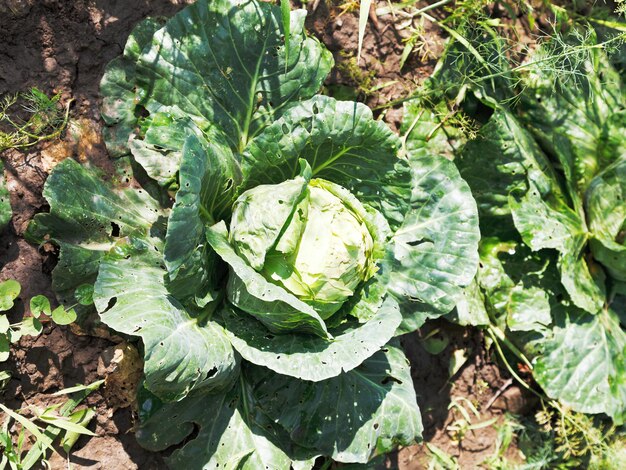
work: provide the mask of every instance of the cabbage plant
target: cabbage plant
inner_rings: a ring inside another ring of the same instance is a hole
[[[101,322],[122,335],[142,340],[145,376],[139,398],[138,440],[142,446],[157,451],[185,442],[169,457],[172,468],[311,468],[317,455],[343,462],[367,462],[375,456],[420,439],[422,427],[408,362],[396,337],[419,327],[425,320],[451,312],[477,269],[479,236],[476,204],[453,163],[441,156],[406,151],[401,140],[363,105],[316,95],[333,64],[330,52],[303,31],[305,11],[292,11],[287,34],[278,7],[258,1],[218,0],[196,2],[165,22],[149,19],[139,24],[129,38],[122,56],[109,63],[101,85],[107,147],[117,159],[116,170],[107,178],[96,168],[69,159],[57,165],[43,189],[51,212],[38,215],[27,231],[31,240],[58,244],[61,255],[52,280],[60,300],[73,304],[77,286],[94,283],[94,305]],[[83,309],[82,322],[93,322],[93,312]]]
[[[476,281],[467,288],[463,313],[465,323],[486,325],[517,354],[519,361],[528,360],[534,378],[548,396],[579,412],[608,415],[619,425],[626,419],[626,285],[626,252],[624,232],[626,225],[626,154],[624,150],[625,98],[623,80],[591,30],[583,34],[574,30],[567,36],[542,45],[530,59],[520,78],[506,65],[498,75],[499,82],[470,87],[476,96],[469,94],[464,108],[472,114],[479,99],[492,112],[473,141],[454,147],[441,132],[426,146],[431,152],[436,144],[454,153],[462,176],[469,183],[479,208],[481,232],[480,263]],[[440,74],[452,73],[456,45],[451,45],[438,70]],[[565,57],[577,59],[567,63],[568,81],[553,67],[546,67]],[[417,128],[421,127],[429,113],[414,103],[408,111],[413,117],[422,112]],[[445,76],[434,75],[434,85]]]

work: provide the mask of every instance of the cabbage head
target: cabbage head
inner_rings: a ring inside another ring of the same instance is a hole
[[[231,224],[230,241],[236,252],[269,281],[281,286],[309,305],[325,319],[333,315],[355,292],[358,287],[377,272],[373,238],[377,238],[376,227],[362,204],[343,187],[322,179],[312,179],[308,183],[301,177],[275,185],[260,185],[243,193],[235,202]],[[275,205],[285,206],[286,211],[277,211]],[[268,228],[267,220],[273,220]]]

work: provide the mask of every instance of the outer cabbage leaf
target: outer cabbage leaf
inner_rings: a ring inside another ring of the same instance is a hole
[[[252,470],[262,469],[289,470],[293,467],[310,470],[313,466],[313,453],[296,448],[285,433],[278,430],[259,412],[245,377],[241,377],[235,387],[221,394],[193,396],[175,403],[160,403],[155,397],[146,397],[141,404],[141,423],[137,433],[137,439],[142,446],[153,451],[159,451],[180,443],[194,431],[194,423],[200,428],[198,435],[173,452],[168,461],[170,467],[194,470],[213,468]],[[167,432],[163,432],[163,424],[167,422]]]
[[[322,382],[314,383],[279,375],[271,375],[265,370],[258,368],[253,379],[255,397],[262,411],[274,422],[286,429],[293,441],[304,447],[319,449],[339,462],[351,462],[366,463],[376,455],[390,451],[397,445],[408,445],[421,438],[422,426],[419,410],[417,406],[408,362],[400,348],[395,345],[388,345],[385,349],[368,359],[358,368]]]
[[[232,344],[245,360],[268,368],[278,373],[310,381],[322,381],[353,369],[382,348],[392,337],[401,320],[401,315],[396,301],[391,296],[387,298],[374,317],[364,324],[355,321],[345,322],[331,331],[333,335],[332,341],[315,336],[294,334],[272,335],[258,322],[245,313],[226,308],[222,315]]]
[[[10,203],[10,196],[5,184],[4,171],[4,165],[0,160],[0,232],[2,232],[9,222],[12,216],[12,211]]]
[[[160,112],[142,120],[142,130],[138,130],[142,137],[133,132],[128,141],[128,147],[134,158],[145,170],[148,175],[162,185],[167,185],[174,182],[181,163],[185,141],[189,134],[193,134],[200,138],[204,137],[202,132],[190,118],[185,116],[177,117],[171,112]]]
[[[455,156],[467,139],[458,127],[447,125],[445,119],[440,118],[450,112],[443,102],[439,104],[433,109],[429,109],[418,99],[405,102],[403,111],[404,115],[400,131],[404,144],[404,148],[414,159],[420,156],[439,155],[454,161]]]
[[[34,243],[52,242],[61,248],[60,259],[52,274],[53,287],[62,304],[77,304],[74,292],[79,285],[95,282],[100,263],[106,253],[120,244],[125,244],[125,236],[145,241],[158,249],[161,243],[158,237],[162,228],[158,218],[164,215],[157,202],[142,190],[118,188],[113,184],[104,182],[100,171],[83,166],[71,159],[66,159],[58,165],[47,179],[43,193],[50,206],[50,213],[38,214],[30,224],[26,233],[27,239]]]
[[[594,258],[605,266],[613,278],[622,281],[626,281],[626,248],[624,241],[626,218],[626,159],[622,158],[596,176],[591,182],[586,193],[585,204],[587,211],[590,230],[592,234],[591,247]]]
[[[392,237],[390,248],[392,268],[389,290],[400,298],[408,298],[416,302],[415,309],[419,317],[448,313],[454,308],[463,288],[470,283],[476,272],[478,261],[478,242],[480,237],[476,204],[467,183],[461,178],[455,165],[444,157],[423,156],[409,159],[413,175],[413,189],[411,199],[411,210],[407,213],[403,224]]]
[[[485,306],[485,299],[475,278],[462,292],[458,298],[456,306],[454,310],[444,317],[452,322],[462,326],[482,326],[489,325],[490,321],[487,310]]]
[[[203,299],[215,285],[217,258],[206,241],[206,226],[228,214],[235,196],[235,189],[241,178],[238,165],[231,151],[224,143],[217,132],[212,132],[210,143],[192,134],[187,138],[182,151],[183,156],[179,172],[180,186],[169,218],[165,243],[164,259],[169,275],[169,290],[180,299],[193,295],[198,299]]]
[[[486,305],[498,325],[510,328],[507,337],[525,351],[534,363],[533,377],[551,398],[557,399],[577,411],[591,413],[607,413],[618,423],[626,417],[626,335],[620,326],[618,317],[610,310],[603,310],[594,315],[587,313],[573,305],[560,281],[556,259],[549,251],[531,252],[526,246],[518,242],[502,242],[496,239],[485,239],[481,244],[481,268],[478,275],[478,281],[485,293]]]
[[[214,250],[231,268],[227,289],[230,302],[258,319],[270,330],[277,333],[292,332],[303,332],[317,335],[323,338],[329,337],[325,324],[315,310],[281,287],[269,282],[238,256],[228,241],[228,234],[224,221],[206,230],[207,240]]]
[[[605,413],[612,417],[616,424],[622,424],[626,418],[626,335],[620,325],[618,317],[610,310],[605,310],[594,316],[571,308],[570,313],[560,312],[555,317],[555,325],[551,332],[540,340],[534,342],[533,347],[538,349],[539,353],[533,360],[534,365],[533,376],[549,396],[556,398],[577,411],[588,413]]]
[[[481,130],[481,139],[469,144],[458,162],[463,176],[467,179],[478,202],[484,231],[490,235],[503,234],[511,230],[502,230],[512,218],[515,226],[526,244],[536,251],[546,248],[556,249],[560,253],[559,263],[563,283],[574,302],[591,313],[597,312],[605,298],[604,279],[601,272],[591,270],[582,254],[587,242],[587,227],[581,215],[570,207],[559,185],[557,176],[538,146],[513,117],[505,111],[497,110],[486,125]],[[489,168],[495,169],[491,174]]]
[[[477,202],[482,230],[492,236],[496,235],[505,236],[515,232],[512,224],[509,194],[517,190],[527,190],[527,183],[526,173],[528,168],[539,169],[550,173],[542,178],[544,183],[554,191],[560,194],[560,188],[553,183],[553,174],[548,161],[530,135],[522,129],[513,116],[503,110],[496,110],[489,120],[481,129],[476,139],[469,141],[455,161],[463,178],[467,181]]]
[[[552,322],[552,311],[561,301],[570,302],[560,280],[560,274],[557,268],[557,255],[548,251],[533,252],[519,240],[503,241],[496,238],[483,238],[480,247],[480,267],[477,274],[476,281],[481,290],[484,301],[482,308],[474,303],[467,303],[471,310],[480,315],[485,308],[493,321],[503,329],[508,328],[513,338],[520,338],[514,332],[535,331],[544,331]]]
[[[575,209],[579,210],[586,189],[594,175],[623,153],[623,143],[625,138],[623,109],[625,104],[620,76],[610,64],[605,52],[597,46],[596,35],[591,35],[581,42],[580,36],[574,35],[568,40],[570,47],[585,47],[592,59],[583,62],[572,71],[575,75],[571,80],[564,82],[540,65],[546,56],[558,54],[563,46],[553,42],[537,51],[533,60],[539,66],[530,69],[519,109],[523,120],[533,132],[543,147],[560,162]]]
[[[143,48],[150,44],[153,35],[161,26],[157,19],[149,18],[138,23],[127,40],[122,56],[115,58],[107,65],[100,86],[103,99],[101,111],[106,126],[102,129],[109,154],[115,157],[129,154],[128,141],[137,124],[135,78],[137,73],[135,63],[139,57]]]
[[[138,57],[134,72],[130,76],[136,86],[135,103],[145,108],[150,113],[170,111],[177,115],[181,113],[192,117],[201,129],[214,124],[224,132],[233,149],[241,150],[252,137],[269,122],[279,116],[290,103],[311,96],[317,92],[332,65],[332,56],[314,39],[305,37],[303,26],[305,14],[303,10],[291,12],[289,58],[286,62],[283,26],[279,7],[253,0],[199,0],[167,21],[164,27],[154,33],[149,43]],[[109,99],[114,99],[119,95],[112,89]],[[128,105],[127,93],[119,97]],[[105,76],[104,84],[110,80]]]
[[[242,172],[246,175],[245,186],[252,187],[262,184],[276,184],[298,175],[300,158],[307,160],[312,169],[313,177],[325,179],[346,188],[363,204],[367,204],[383,214],[394,231],[401,224],[409,208],[411,192],[411,172],[407,161],[396,157],[401,142],[383,122],[375,121],[369,108],[359,103],[338,101],[325,96],[317,96],[293,107],[254,140],[242,157]]]
[[[101,264],[94,292],[94,302],[104,323],[119,332],[141,337],[144,345],[144,369],[146,377],[145,386],[163,400],[179,400],[192,392],[224,388],[234,381],[238,367],[238,360],[222,327],[211,320],[201,324],[185,310],[181,304],[168,293],[164,283],[165,272],[160,257],[151,251],[135,252],[128,258],[107,257]]]

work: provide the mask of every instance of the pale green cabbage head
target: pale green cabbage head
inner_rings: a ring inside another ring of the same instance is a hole
[[[367,212],[355,197],[343,187],[322,179],[312,179],[307,183],[302,177],[275,185],[264,185],[256,187],[242,194],[234,206],[230,237],[235,250],[269,281],[281,286],[314,308],[322,318],[327,318],[337,311],[355,292],[359,285],[371,277],[376,270],[373,258],[374,241],[366,222]]]

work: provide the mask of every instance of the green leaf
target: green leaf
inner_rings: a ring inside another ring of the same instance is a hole
[[[465,137],[459,128],[447,124],[443,118],[450,113],[443,102],[433,109],[429,109],[419,100],[410,100],[404,104],[404,115],[400,131],[404,145],[404,150],[414,158],[432,155],[437,155],[453,160],[465,141]]]
[[[83,166],[71,159],[66,159],[54,168],[44,187],[44,195],[51,207],[49,214],[38,214],[30,224],[26,234],[27,239],[34,243],[52,242],[61,248],[60,259],[53,272],[53,287],[62,304],[76,305],[75,291],[79,286],[95,282],[100,263],[104,255],[111,250],[122,252],[142,240],[148,241],[155,249],[161,249],[162,242],[153,236],[159,234],[158,218],[164,214],[158,203],[142,190],[119,188],[115,185],[103,181],[101,172],[93,168]]]
[[[517,285],[509,293],[510,298],[507,319],[507,324],[510,330],[515,331],[539,331],[543,328],[548,326],[552,323],[550,302],[546,292],[536,287],[530,287],[526,288],[521,285]]]
[[[242,171],[246,178],[244,184],[247,189],[262,184],[276,184],[295,177],[299,171],[298,159],[306,159],[311,167],[314,177],[326,179],[347,189],[363,204],[367,204],[383,214],[394,231],[401,224],[409,207],[411,195],[411,172],[407,161],[396,157],[401,144],[398,138],[383,122],[374,120],[370,109],[359,103],[338,101],[325,96],[317,96],[293,107],[255,139],[243,155]]]
[[[37,418],[42,421],[64,430],[68,432],[73,433],[91,436],[98,436],[96,434],[85,427],[71,421],[67,418],[47,415],[42,415]]]
[[[10,279],[0,282],[0,311],[6,311],[12,308],[14,304],[14,300],[19,296],[21,290],[21,286],[19,282],[13,279]]]
[[[503,329],[508,326],[511,330],[522,331],[542,331],[551,324],[552,310],[561,304],[572,305],[561,282],[558,270],[556,252],[533,252],[520,241],[502,241],[497,238],[486,237],[481,240],[480,255],[480,266],[476,280],[482,291],[484,302],[488,312],[493,313],[497,322]]]
[[[7,333],[10,329],[10,323],[7,316],[4,314],[0,314],[0,335],[3,335]]]
[[[188,115],[205,131],[211,122],[226,134],[232,148],[240,150],[266,125],[280,115],[290,103],[312,96],[318,90],[332,65],[332,56],[314,39],[304,36],[304,10],[291,11],[288,62],[286,56],[280,7],[263,2],[228,0],[209,1],[201,0],[181,11],[151,36],[151,40],[139,56],[135,67],[131,66],[125,76],[119,70],[120,66],[108,72],[114,76],[103,78],[103,84],[118,83],[117,76],[124,76],[136,89],[135,102],[151,113],[172,111]],[[111,102],[120,101],[120,106],[126,113],[135,107],[129,109],[128,88],[107,86],[104,91]],[[129,128],[127,121],[113,121],[113,126]]]
[[[414,158],[409,155],[413,178],[413,188],[411,200],[411,209],[407,214],[404,222],[392,238],[389,250],[392,268],[389,290],[400,298],[406,298],[416,302],[417,309],[438,314],[448,313],[455,305],[464,287],[470,283],[476,272],[478,261],[478,242],[480,237],[476,204],[467,185],[460,176],[454,164],[443,157],[422,156]]]
[[[150,397],[142,401],[143,418],[137,433],[138,442],[148,450],[159,451],[180,443],[192,433],[195,423],[200,429],[196,437],[185,443],[183,447],[174,451],[168,461],[172,468],[184,468],[192,470],[215,468],[254,470],[260,469],[287,470],[300,459],[295,458],[289,438],[278,438],[272,430],[273,426],[259,411],[250,392],[250,387],[242,377],[233,389],[221,394],[193,396],[176,403],[160,404]],[[168,431],[163,433],[163,423],[167,423]]]
[[[290,42],[291,42],[290,35],[291,37],[290,26],[291,21],[290,16],[290,4],[289,0],[281,0],[280,3],[282,24],[284,33],[285,43],[285,63],[288,64],[289,62]]]
[[[37,295],[32,297],[30,301],[30,310],[32,315],[37,318],[42,314],[49,316],[51,315],[51,308],[49,299],[43,295]]]
[[[537,50],[533,58],[537,65],[529,68],[520,107],[522,120],[527,124],[543,147],[560,162],[569,192],[577,210],[581,207],[584,193],[593,177],[623,152],[624,130],[624,99],[620,76],[612,66],[603,48],[597,46],[595,34],[580,33],[571,35],[561,44],[554,41]],[[566,81],[556,77],[540,62],[560,53],[571,54],[573,48],[583,49],[592,57],[577,64],[575,55],[573,62],[568,64],[571,69],[572,77]]]
[[[164,284],[165,271],[157,252],[147,250],[142,253],[136,253],[128,259],[106,259],[101,265],[94,293],[94,301],[103,322],[118,332],[141,337],[144,347],[146,387],[164,400],[177,400],[194,391],[218,389],[227,386],[234,379],[238,366],[237,358],[222,327],[210,320],[203,324],[189,314],[177,300],[170,296]]]
[[[590,183],[586,193],[585,206],[587,210],[589,227],[592,234],[591,247],[595,260],[603,264],[613,278],[622,281],[626,281],[626,247],[624,243],[624,229],[626,222],[626,164],[626,158],[622,158],[595,177]]]
[[[82,427],[86,427],[92,419],[96,414],[95,410],[91,408],[85,408],[74,412],[71,414],[69,418],[72,422],[77,424]],[[80,436],[80,433],[74,432],[68,432],[61,441],[61,445],[63,449],[66,453],[69,453],[71,449],[77,441]]]
[[[0,409],[9,416],[18,422],[26,429],[38,440],[46,440],[42,433],[44,431],[36,425],[31,421],[18,413],[8,408],[0,403]]]
[[[453,311],[446,315],[445,319],[462,326],[481,326],[490,324],[488,313],[485,307],[485,299],[475,278],[462,292],[457,299],[456,307]]]
[[[16,333],[20,336],[37,336],[43,331],[43,326],[37,318],[33,317],[25,317],[20,324],[19,331]]]
[[[481,130],[479,139],[468,144],[458,162],[462,174],[467,180],[478,203],[483,231],[491,236],[500,236],[511,235],[511,219],[525,243],[535,251],[551,247],[559,252],[559,266],[563,283],[574,302],[591,313],[597,312],[605,299],[604,280],[601,272],[592,270],[582,255],[588,236],[587,228],[582,215],[568,205],[568,199],[561,188],[556,172],[538,146],[512,115],[502,110],[497,110]]]
[[[330,378],[355,368],[368,358],[380,350],[392,337],[401,320],[401,316],[397,303],[392,297],[388,297],[373,318],[364,324],[355,321],[345,322],[331,331],[333,338],[332,342],[312,335],[289,334],[272,335],[258,322],[242,312],[227,308],[222,313],[231,342],[243,358],[255,364],[267,367],[277,373],[315,382]]]
[[[272,420],[287,430],[293,441],[304,447],[317,449],[339,462],[356,462],[365,463],[375,455],[390,451],[397,445],[408,445],[421,438],[422,426],[419,410],[417,406],[408,362],[401,350],[396,345],[388,345],[384,351],[379,352],[367,360],[359,367],[336,377],[316,383],[268,373],[265,369],[256,369],[254,393],[260,407]]]
[[[0,362],[4,362],[5,361],[9,358],[10,352],[10,344],[8,336],[5,334],[0,334]]]
[[[507,235],[514,231],[509,204],[509,194],[515,190],[527,188],[526,168],[532,167],[541,169],[549,167],[549,163],[532,138],[519,124],[513,116],[503,110],[496,110],[489,120],[481,129],[476,139],[469,141],[455,161],[463,178],[468,182],[478,206],[481,228],[490,236]],[[560,189],[556,186],[553,190],[560,193]]]
[[[237,187],[241,178],[238,165],[231,151],[224,144],[215,132],[210,143],[193,135],[188,137],[183,148],[183,157],[179,171],[180,187],[176,195],[176,201],[169,217],[165,245],[164,258],[169,276],[169,290],[181,300],[191,295],[202,297],[215,287],[216,269],[216,256],[207,244],[205,235],[206,225],[229,215]]]
[[[12,215],[12,209],[10,203],[10,195],[5,183],[4,172],[4,165],[0,160],[0,232],[4,231],[5,228],[8,224],[11,219]]]
[[[74,309],[67,310],[61,305],[52,311],[52,320],[58,325],[67,325],[76,321],[77,315]]]
[[[276,333],[293,332],[304,332],[314,334],[323,338],[328,337],[327,329],[323,321],[313,308],[301,301],[283,288],[269,282],[238,256],[228,241],[228,232],[223,221],[207,230],[206,236],[209,243],[218,254],[231,268],[228,283],[228,298],[232,304],[250,314],[262,322],[267,328]]]
[[[94,289],[93,285],[89,284],[83,284],[78,287],[75,292],[75,296],[79,304],[87,306],[93,304],[93,293]]]
[[[183,152],[183,147],[187,137],[192,134],[202,139],[203,133],[190,118],[185,116],[177,117],[171,112],[161,113],[157,112],[144,120],[143,126],[145,130],[140,135],[132,134],[128,142],[128,146],[134,158],[146,171],[148,175],[162,185],[166,185],[176,180],[176,174],[179,169]]]
[[[549,396],[558,400],[577,411],[587,413],[604,413],[612,417],[617,426],[622,424],[626,418],[626,335],[620,326],[618,318],[610,309],[593,315],[574,310],[570,313],[560,312],[555,318],[555,326],[549,334],[533,343],[532,347],[539,351],[533,361],[534,365],[533,376]]]
[[[542,186],[531,180],[529,175],[529,188],[525,195],[520,198],[515,195],[510,195],[510,204],[515,224],[526,244],[536,251],[546,248],[553,248],[559,251],[559,264],[562,282],[575,304],[591,313],[597,312],[602,306],[606,295],[604,283],[605,277],[602,270],[594,270],[584,257],[584,251],[587,244],[588,232],[584,221],[560,199],[551,194],[550,190],[542,190]]]
[[[123,55],[114,59],[106,66],[104,75],[100,84],[100,90],[103,97],[101,112],[105,124],[103,132],[108,152],[115,158],[129,153],[128,141],[137,124],[135,79],[137,74],[136,62],[144,48],[150,44],[153,35],[161,26],[158,20],[153,18],[148,18],[138,23],[128,38],[124,50]]]

